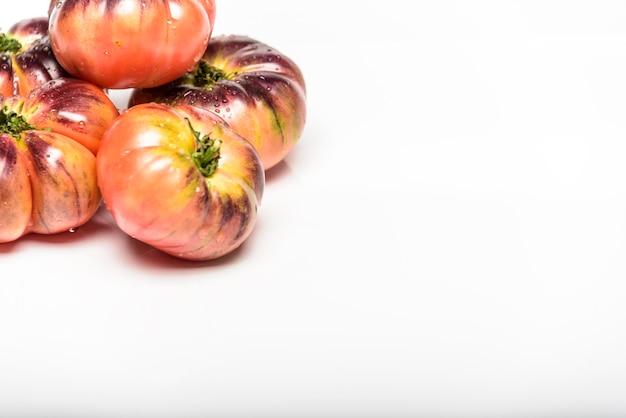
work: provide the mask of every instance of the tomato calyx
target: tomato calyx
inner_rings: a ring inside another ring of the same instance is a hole
[[[18,40],[11,36],[4,33],[0,33],[0,53],[5,53],[14,54],[18,52],[22,49],[22,44]]]
[[[222,80],[230,78],[237,73],[229,74],[218,68],[209,64],[205,61],[201,60],[193,71],[192,71],[186,76],[191,84],[196,87],[205,87],[219,82]]]
[[[8,134],[17,139],[23,131],[37,129],[36,127],[27,122],[25,118],[13,110],[11,110],[5,105],[0,111],[0,133]]]
[[[191,122],[187,119],[188,124],[194,136],[196,144],[196,150],[191,155],[191,156],[199,170],[204,177],[209,177],[216,171],[220,157],[220,153],[221,141],[215,140],[208,135],[200,136],[200,132],[193,129]]]

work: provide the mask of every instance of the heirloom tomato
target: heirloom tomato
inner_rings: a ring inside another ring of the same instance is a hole
[[[174,105],[193,105],[207,109],[223,118],[231,128],[254,145],[260,156],[266,170],[276,165],[289,153],[300,138],[305,124],[306,114],[306,89],[302,72],[293,60],[269,46],[247,36],[233,35],[223,35],[212,38],[201,60],[185,75],[163,86],[133,89],[129,98],[129,106],[147,102],[158,102]]]
[[[36,17],[19,21],[11,26],[6,32],[0,34],[0,94],[6,97],[17,95],[25,96],[32,90],[50,80],[69,75],[55,58],[51,48],[48,33],[48,19],[44,17]]]
[[[247,239],[254,227],[265,184],[265,174],[258,154],[252,145],[229,128],[223,120],[206,110],[191,106],[171,106],[155,103],[146,103],[124,110],[103,135],[97,161],[98,179],[104,202],[119,228],[128,235],[174,257],[195,261],[215,259],[236,249]]]
[[[16,95],[0,99],[0,243],[13,241],[28,233],[51,234],[67,231],[82,225],[94,215],[102,201],[97,182],[96,155],[102,134],[119,114],[115,105],[102,89],[86,81],[73,78],[60,77],[35,88],[27,97]]]
[[[119,89],[156,86],[170,81],[182,75],[200,59],[212,34],[215,17],[215,0],[51,0],[48,12],[51,46],[59,62],[72,75],[92,82],[104,88]]]

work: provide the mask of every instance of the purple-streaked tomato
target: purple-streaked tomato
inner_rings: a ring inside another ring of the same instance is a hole
[[[215,0],[136,0],[51,0],[48,11],[50,41],[57,60],[73,76],[87,80],[104,88],[119,89],[156,86],[173,80],[182,75],[200,59],[212,34],[215,17]]]
[[[265,174],[258,154],[252,145],[229,128],[223,120],[206,110],[191,106],[172,106],[156,103],[146,103],[124,110],[103,135],[97,161],[98,179],[104,203],[120,229],[128,235],[174,257],[195,261],[211,260],[232,252],[247,239],[254,227],[265,184]]]
[[[224,119],[233,130],[253,144],[260,156],[266,171],[285,158],[301,137],[306,121],[306,87],[302,72],[295,62],[275,49],[250,37],[238,35],[222,35],[212,37],[201,60],[183,76],[170,83],[152,88],[133,89],[129,98],[129,107],[145,102],[158,102],[173,105],[192,105],[207,109]]]
[[[26,96],[32,90],[50,80],[69,75],[56,59],[51,48],[48,32],[48,17],[36,17],[19,21],[13,24],[6,32],[0,33],[0,94],[5,97],[16,95]]]
[[[120,113],[115,105],[102,89],[84,80],[60,77],[35,88],[27,97],[16,95],[0,100],[0,242],[12,242],[28,233],[53,234],[79,227],[88,221],[96,212],[101,202],[101,195],[97,185],[96,156],[103,133]]]

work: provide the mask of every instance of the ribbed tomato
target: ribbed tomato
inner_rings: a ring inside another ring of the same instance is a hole
[[[215,17],[215,0],[144,0],[140,1],[120,0],[51,0],[49,8],[49,31],[52,49],[61,65],[73,76],[87,80],[105,88],[118,89],[156,86],[173,80],[182,75],[200,59],[212,34]]]
[[[0,34],[0,93],[5,97],[16,95],[26,96],[32,90],[50,80],[69,75],[56,59],[51,48],[48,33],[48,19],[44,17],[36,17],[19,21],[14,24],[5,32]]]
[[[28,233],[51,234],[62,232],[81,226],[95,214],[101,202],[101,195],[97,185],[96,156],[103,133],[120,113],[115,105],[102,89],[86,81],[73,78],[61,77],[50,81],[35,89],[27,96],[16,95],[0,100],[0,242],[11,242]]]
[[[133,89],[129,99],[129,106],[153,101],[174,105],[193,105],[207,109],[223,118],[235,131],[253,144],[261,156],[266,171],[284,159],[301,137],[306,122],[306,87],[302,72],[295,62],[274,48],[247,36],[235,35],[223,35],[212,38],[201,60],[182,77],[165,85],[147,89]]]
[[[103,135],[97,161],[98,180],[105,204],[119,228],[128,235],[163,252],[182,259],[199,261],[215,259],[233,251],[247,239],[254,227],[265,184],[265,176],[259,156],[252,145],[233,131],[215,114],[200,108],[180,105],[175,107],[154,103],[146,103],[124,110]]]

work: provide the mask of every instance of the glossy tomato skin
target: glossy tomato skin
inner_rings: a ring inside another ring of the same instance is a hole
[[[218,117],[204,109],[188,106],[171,107],[163,104],[147,103],[125,110],[104,134],[97,159],[98,179],[104,202],[120,229],[130,236],[174,257],[195,261],[211,260],[232,252],[244,242],[253,230],[264,189],[265,175],[258,153],[249,143],[234,132]],[[220,142],[218,163],[211,175],[204,176],[193,157],[199,146],[193,131],[199,132],[199,138],[209,137]]]
[[[119,111],[115,104],[103,89],[87,81],[71,77],[63,77],[51,80],[30,93],[24,102],[22,110],[30,123],[42,129],[49,129],[69,137],[84,146],[95,155],[99,149],[101,137],[111,124],[119,115]]]
[[[29,233],[52,234],[70,230],[86,223],[96,212],[101,202],[101,195],[97,184],[96,155],[100,139],[105,130],[119,114],[114,104],[101,89],[83,80],[63,77],[50,81],[35,89],[26,97],[16,95],[0,100],[0,242],[11,242]]]
[[[48,17],[36,17],[19,21],[14,24],[2,35],[3,39],[0,48],[0,93],[5,97],[16,95],[26,96],[32,90],[50,80],[70,76],[56,59],[51,48],[48,32]]]
[[[196,66],[182,77],[166,85],[145,89],[133,89],[129,99],[129,107],[139,104],[153,101],[174,105],[193,105],[207,109],[221,117],[238,133],[254,145],[261,157],[266,171],[284,159],[292,150],[301,137],[306,121],[306,86],[302,72],[295,62],[275,49],[250,37],[238,35],[221,35],[212,38],[202,58]]]
[[[209,0],[51,0],[49,8],[49,30],[52,49],[61,65],[73,76],[87,80],[104,88],[119,89],[156,86],[170,81],[183,74],[198,61],[204,51],[212,33],[215,16],[215,1]]]

